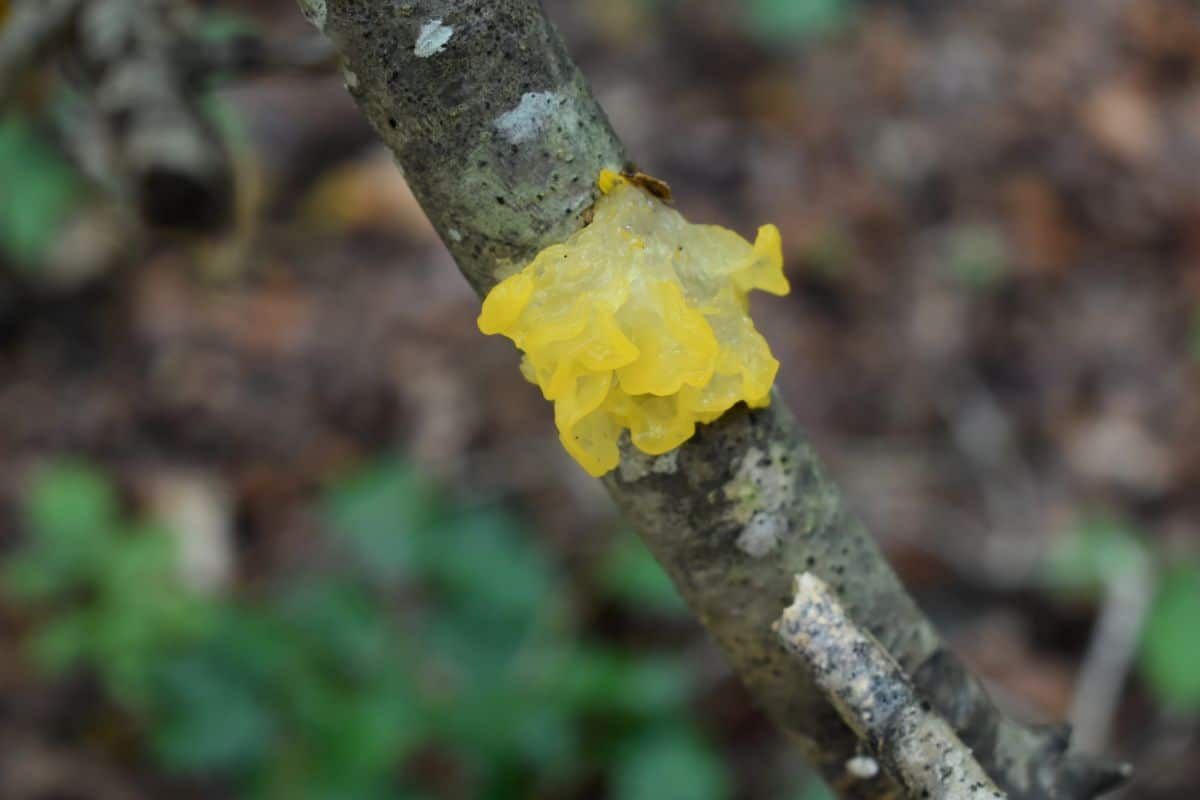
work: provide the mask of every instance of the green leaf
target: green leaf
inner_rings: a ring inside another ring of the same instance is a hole
[[[820,778],[812,777],[802,786],[796,796],[795,800],[838,800],[832,792]]]
[[[48,144],[45,136],[39,135],[29,120],[13,111],[0,117],[0,203],[0,248],[22,266],[32,266],[44,260],[54,240],[80,199],[85,187],[84,182],[58,151]]]
[[[25,520],[33,535],[44,542],[58,547],[108,529],[116,519],[116,498],[113,489],[100,473],[80,463],[66,461],[49,466],[38,474],[25,504]]]
[[[415,538],[438,518],[440,511],[431,487],[415,470],[396,461],[383,461],[346,479],[331,491],[325,504],[326,516],[330,525],[363,570],[377,580],[389,582],[411,575],[414,565]]]
[[[1140,668],[1149,686],[1165,704],[1187,712],[1200,712],[1200,636],[1196,635],[1197,622],[1200,618],[1200,564],[1192,564],[1171,569],[1163,579],[1143,631],[1140,654]]]
[[[1050,589],[1070,594],[1092,595],[1117,576],[1130,569],[1143,569],[1148,562],[1149,555],[1139,534],[1123,523],[1106,517],[1094,517],[1083,522],[1067,536],[1059,537],[1053,542],[1042,565],[1041,576],[1043,583]]]
[[[260,687],[254,685],[245,673],[228,669],[226,665],[200,656],[189,656],[168,661],[159,667],[156,688],[158,697],[155,723],[151,730],[154,749],[166,768],[173,771],[196,773],[239,773],[251,768],[268,756],[276,725]]]
[[[525,759],[536,765],[539,773],[563,772],[578,761],[580,750],[579,733],[573,720],[564,709],[548,705],[531,703],[526,705],[515,720],[510,733],[513,743]]]
[[[693,684],[691,673],[683,662],[674,659],[641,656],[637,658],[613,649],[594,646],[582,646],[574,649],[547,674],[546,681],[558,701],[578,712],[620,714],[645,718],[678,717],[685,712],[687,699]]]
[[[466,513],[431,533],[425,540],[422,554],[427,576],[444,594],[444,598],[459,612],[479,621],[523,630],[533,624],[539,616],[554,616],[559,602],[549,564],[528,539],[525,531],[508,516],[496,510],[481,510]]]
[[[1187,340],[1189,354],[1193,360],[1200,361],[1200,307],[1192,311]]]
[[[854,0],[749,0],[747,7],[747,20],[751,33],[764,42],[780,44],[817,38],[835,32],[847,24],[854,9]]]
[[[291,645],[331,675],[343,675],[349,678],[368,676],[388,669],[397,657],[394,651],[396,631],[390,627],[381,607],[365,590],[348,581],[308,579],[288,587],[273,605],[272,610],[277,619],[286,624]]]
[[[712,749],[686,728],[672,727],[662,730],[654,731],[630,743],[621,754],[615,767],[613,796],[618,800],[718,800],[729,795],[729,779],[724,766]]]
[[[206,13],[195,24],[193,33],[196,39],[202,43],[220,43],[227,39],[248,35],[262,35],[261,31],[254,21],[234,12],[217,10]]]
[[[112,539],[117,503],[114,491],[99,473],[81,464],[63,461],[38,472],[23,505],[23,515],[27,537],[25,547],[5,569],[5,587],[12,596],[28,602],[45,601],[76,588],[99,570]]]
[[[947,240],[946,265],[949,278],[967,289],[982,291],[995,287],[1008,275],[1010,268],[1006,241],[1001,233],[992,227],[984,225],[964,225],[953,230]]]
[[[685,605],[669,578],[644,545],[631,533],[627,531],[617,536],[600,565],[600,579],[603,589],[614,598],[621,601],[634,610],[645,610],[680,615],[685,611]]]
[[[95,621],[90,615],[76,613],[61,616],[45,623],[35,631],[29,642],[30,652],[34,662],[43,670],[51,675],[58,675],[80,665],[90,657],[92,646],[92,631]]]

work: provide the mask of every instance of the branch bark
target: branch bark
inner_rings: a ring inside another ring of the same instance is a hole
[[[1025,727],[999,713],[978,683],[950,653],[904,589],[863,527],[848,510],[783,401],[777,395],[766,410],[733,409],[674,452],[653,458],[624,446],[621,466],[604,479],[605,485],[758,701],[844,799],[903,797],[902,788],[884,775],[866,782],[846,773],[845,764],[856,754],[857,738],[799,661],[788,654],[771,631],[797,574],[810,571],[831,585],[852,619],[881,643],[976,756],[990,776],[1015,800],[1092,798],[1123,781],[1127,768],[1067,752],[1067,730]],[[563,240],[582,225],[581,215],[595,200],[594,182],[599,169],[624,166],[623,149],[537,0],[298,0],[306,16],[330,37],[343,57],[347,88],[393,153],[419,201],[473,288],[482,294],[546,246]]]

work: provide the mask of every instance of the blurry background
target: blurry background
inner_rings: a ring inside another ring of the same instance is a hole
[[[330,66],[205,83],[200,108],[227,147],[236,184],[231,222],[215,233],[145,228],[104,183],[85,176],[89,98],[57,67],[23,78],[0,124],[0,798],[149,798],[826,798],[749,700],[601,491],[558,447],[548,407],[519,374],[511,344],[476,332],[477,304]],[[757,303],[759,322],[783,364],[779,381],[790,404],[919,601],[1007,710],[1035,720],[1076,719],[1083,745],[1134,760],[1140,772],[1125,798],[1194,798],[1200,770],[1200,7],[1192,0],[859,0],[552,0],[547,7],[641,169],[668,180],[685,215],[748,232],[765,220],[782,228],[793,294]],[[247,31],[281,43],[312,40],[291,0],[202,3],[192,24],[216,48]]]

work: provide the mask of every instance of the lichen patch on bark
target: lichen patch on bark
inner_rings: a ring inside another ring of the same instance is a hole
[[[304,15],[318,30],[324,31],[327,15],[327,7],[326,0],[299,0],[299,4]]]
[[[443,51],[455,32],[452,26],[444,24],[441,18],[436,18],[428,21],[421,28],[414,46],[413,53],[417,58],[427,58]]]
[[[766,452],[756,447],[749,448],[741,460],[734,477],[723,489],[724,497],[729,503],[729,515],[742,529],[736,540],[737,547],[754,558],[761,558],[775,551],[788,531],[788,507],[792,499],[793,485],[789,471],[781,468],[786,447],[770,442]]]
[[[526,92],[515,107],[498,116],[494,124],[495,129],[511,144],[519,144],[535,137],[543,127],[553,121],[561,108],[570,113],[569,107],[565,107],[566,99],[556,91],[541,91],[539,92]]]

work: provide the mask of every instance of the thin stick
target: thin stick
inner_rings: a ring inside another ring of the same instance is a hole
[[[1110,582],[1105,592],[1104,603],[1078,677],[1070,718],[1077,732],[1076,744],[1082,748],[1100,750],[1106,745],[1125,681],[1132,663],[1142,629],[1154,592],[1154,576],[1148,564],[1140,563],[1125,569]]]
[[[948,724],[919,697],[907,675],[874,637],[858,628],[826,585],[818,577],[806,572],[795,579],[795,598],[777,623],[777,630],[786,648],[806,661],[816,683],[861,742],[911,796],[936,800],[994,800],[1005,797]],[[872,771],[861,767],[862,758],[852,771],[869,781]]]

